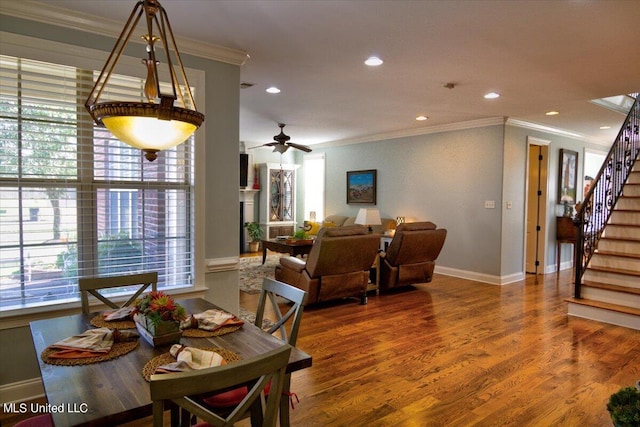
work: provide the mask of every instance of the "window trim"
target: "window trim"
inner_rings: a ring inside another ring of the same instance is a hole
[[[100,70],[109,52],[38,38],[0,31],[3,54],[18,57],[87,69]],[[206,121],[195,133],[194,165],[195,171],[192,185],[195,202],[193,217],[194,224],[193,285],[179,290],[167,292],[180,298],[196,295],[201,297],[206,289],[205,282],[206,263],[204,257],[205,250],[204,231],[205,190],[203,185],[194,185],[198,182],[205,182],[204,165],[205,160],[204,151],[206,128]],[[79,300],[72,302],[61,302],[33,307],[5,310],[0,312],[0,330],[28,325],[29,321],[77,313],[80,306]],[[205,114],[205,71],[184,67],[190,83],[197,88],[194,98],[199,111]],[[132,75],[140,75],[140,59],[122,55],[117,72]],[[161,75],[161,79],[166,77]]]

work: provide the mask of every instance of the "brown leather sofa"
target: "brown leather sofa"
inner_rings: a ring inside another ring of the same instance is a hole
[[[436,225],[431,222],[401,223],[397,228],[394,236],[386,251],[380,254],[380,289],[386,289],[420,283],[429,283],[432,279],[435,266],[435,261],[442,249],[447,233],[447,229],[436,229]]]
[[[360,297],[362,304],[366,303],[366,289],[369,278],[369,272],[375,260],[379,246],[380,234],[369,234],[366,227],[359,225],[350,226],[322,228],[319,233],[306,260],[293,257],[282,257],[275,270],[275,279],[307,291],[308,295],[308,304],[348,297]]]
[[[334,226],[339,227],[356,225],[355,223],[356,217],[350,217],[342,215],[330,215],[324,218],[324,222],[318,225],[324,227],[330,227]],[[388,230],[395,228],[396,224],[395,219],[389,218],[381,218],[381,224],[371,226],[373,233],[384,234]]]

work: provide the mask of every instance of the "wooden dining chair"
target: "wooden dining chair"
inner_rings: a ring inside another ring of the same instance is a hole
[[[216,367],[186,372],[152,375],[150,381],[150,389],[153,411],[153,427],[163,427],[165,403],[171,403],[178,406],[172,408],[172,421],[177,420],[178,407],[204,421],[197,425],[202,427],[210,425],[215,427],[230,426],[250,414],[252,418],[252,426],[267,426],[271,427],[276,425],[287,363],[292,349],[291,345],[285,344],[279,348],[255,357]],[[197,396],[216,392],[248,383],[248,394],[226,415],[220,415],[207,406]],[[263,389],[270,384],[271,392],[266,396]],[[264,408],[262,402],[263,398],[265,402]]]
[[[255,325],[261,327],[266,310],[269,303],[278,320],[265,331],[270,334],[276,334],[283,341],[295,347],[303,313],[308,297],[308,293],[302,289],[268,278],[264,278],[256,314]],[[204,401],[213,408],[223,409],[236,404],[242,399],[248,390],[243,387],[207,397]],[[289,426],[289,398],[293,397],[290,390],[291,376],[287,374],[284,381],[283,394],[288,397],[280,401],[280,426]],[[283,315],[280,307],[284,303],[290,307]],[[287,323],[289,327],[287,334]]]
[[[37,415],[21,421],[13,425],[13,427],[55,427],[53,421],[52,417],[50,413],[45,414]]]
[[[268,299],[278,320],[265,332],[271,334],[279,332],[280,339],[295,347],[302,318],[303,311],[308,298],[308,293],[303,290],[279,281],[268,278],[264,278],[256,314],[255,325],[261,327],[265,313]],[[283,316],[278,305],[283,301],[291,306]],[[288,335],[286,324],[292,318]]]
[[[157,291],[158,272],[149,272],[147,273],[103,277],[81,278],[78,283],[81,295],[82,311],[83,314],[90,314],[90,309],[88,296],[90,294],[111,308],[116,309],[129,306],[150,286],[154,292]],[[139,286],[138,290],[123,304],[116,304],[98,290],[127,286]]]

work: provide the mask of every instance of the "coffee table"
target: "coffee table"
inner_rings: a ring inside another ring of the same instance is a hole
[[[270,239],[268,240],[262,240],[262,251],[263,255],[262,260],[262,264],[266,262],[267,249],[279,253],[287,253],[293,256],[304,255],[308,255],[314,243],[299,242],[293,243],[287,243],[287,240],[279,239]]]

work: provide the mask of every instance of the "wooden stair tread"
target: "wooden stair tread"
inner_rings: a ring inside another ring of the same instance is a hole
[[[630,224],[622,223],[610,222],[610,223],[606,225],[610,226],[625,227],[636,228],[640,228],[640,225],[636,224]],[[632,212],[636,212],[638,211],[634,211]]]
[[[602,250],[598,250],[595,252],[599,255],[610,257],[628,258],[635,259],[640,259],[640,254],[636,254],[619,252]]]
[[[640,316],[640,310],[632,307],[625,306],[593,300],[583,298],[579,299],[575,298],[566,298],[565,301],[568,302],[583,305],[612,311],[629,314],[631,315]]]
[[[640,242],[640,238],[618,237],[601,237],[600,241],[607,241],[626,242],[635,243]]]
[[[590,270],[598,272],[603,272],[612,273],[631,276],[635,276],[640,277],[640,271],[629,270],[627,269],[622,269],[606,267],[595,267],[591,266],[586,268],[588,269],[586,270]]]
[[[598,282],[590,281],[584,281],[581,286],[584,287],[589,287],[593,288],[609,290],[618,292],[631,294],[640,295],[640,288],[636,288],[627,286],[616,285]]]

